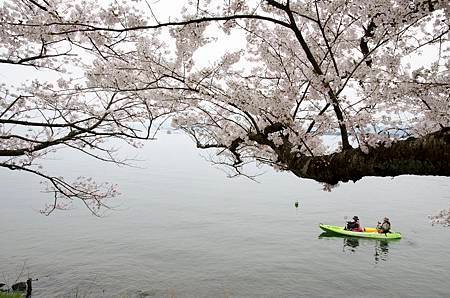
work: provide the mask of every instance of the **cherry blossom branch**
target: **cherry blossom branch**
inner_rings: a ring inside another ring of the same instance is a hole
[[[80,179],[72,184],[67,183],[61,178],[47,175],[39,171],[23,166],[10,164],[0,163],[0,167],[7,168],[11,170],[18,170],[31,173],[45,179],[49,183],[46,192],[53,193],[53,203],[49,205],[43,210],[40,212],[48,216],[56,209],[64,210],[68,208],[71,202],[76,199],[81,200],[91,213],[96,216],[101,216],[100,212],[103,208],[110,209],[112,208],[105,204],[106,200],[114,198],[119,194],[114,185],[105,184],[101,185],[98,185],[89,178],[85,179]],[[59,205],[60,200],[65,200],[60,204]],[[104,187],[104,191],[100,189]]]

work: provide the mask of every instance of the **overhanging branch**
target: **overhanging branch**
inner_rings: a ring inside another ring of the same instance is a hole
[[[385,147],[381,144],[375,148],[370,148],[367,154],[363,152],[358,148],[354,149],[346,150],[328,155],[315,157],[305,156],[297,157],[293,156],[288,160],[285,161],[289,169],[297,176],[331,184],[335,184],[339,182],[356,181],[367,176],[376,176],[381,177],[405,175],[429,175],[450,176],[450,128],[447,127],[439,131],[420,138],[410,138],[405,140],[397,141],[389,147]]]

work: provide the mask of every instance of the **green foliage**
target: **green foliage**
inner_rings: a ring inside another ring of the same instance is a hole
[[[19,292],[0,292],[0,298],[22,298],[23,296],[23,294]]]

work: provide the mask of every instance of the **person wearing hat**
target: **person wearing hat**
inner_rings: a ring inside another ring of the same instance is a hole
[[[348,221],[347,224],[346,229],[349,230],[354,231],[361,232],[363,231],[360,225],[359,219],[358,216],[354,216],[352,219],[354,220],[352,221]]]
[[[391,228],[391,224],[388,217],[384,217],[383,222],[384,223],[378,222],[377,229],[378,233],[389,233]]]

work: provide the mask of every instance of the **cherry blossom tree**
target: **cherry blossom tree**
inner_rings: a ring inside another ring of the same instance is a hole
[[[27,79],[10,83],[3,82],[0,87],[0,167],[32,173],[43,178],[46,185],[45,190],[53,195],[54,201],[41,211],[47,215],[56,209],[66,209],[74,199],[80,199],[94,214],[98,215],[102,207],[108,207],[105,203],[107,199],[116,197],[118,193],[116,185],[107,182],[99,183],[88,177],[78,177],[75,181],[69,182],[63,177],[49,175],[43,170],[40,162],[44,157],[58,149],[65,147],[73,149],[103,161],[124,164],[127,160],[117,159],[116,150],[108,140],[115,139],[123,140],[135,147],[141,146],[140,141],[152,139],[158,128],[154,123],[169,114],[171,108],[152,102],[146,91],[108,89],[91,83],[90,78],[85,75],[86,70],[96,64],[95,60],[98,56],[106,61],[111,53],[118,57],[115,49],[139,37],[133,33],[118,37],[115,33],[105,34],[101,31],[85,33],[75,24],[79,22],[88,23],[93,21],[107,26],[111,11],[107,11],[93,3],[74,3],[67,1],[5,1],[0,9],[1,21],[0,61],[4,75],[8,73],[21,73]],[[111,76],[109,80],[116,81],[126,79],[119,76]],[[128,18],[132,19],[132,13],[128,12]],[[96,45],[103,42],[102,49]]]
[[[147,1],[117,2],[24,0],[4,3],[2,9],[2,63],[56,72],[60,77],[52,83],[35,81],[27,85],[2,88],[1,126],[3,167],[32,171],[32,162],[56,146],[66,145],[91,154],[86,148],[103,149],[101,141],[113,137],[130,140],[150,138],[149,123],[161,117],[170,116],[173,126],[189,133],[198,148],[214,150],[214,162],[230,166],[236,174],[245,174],[244,167],[249,162],[261,163],[330,185],[340,182],[356,181],[366,176],[431,175],[450,176],[449,7],[444,0],[322,1],[257,0],[186,1],[180,14],[162,17],[155,13],[155,5]],[[339,142],[330,144],[329,135],[338,136]],[[143,125],[145,133],[141,135],[135,124]]]

